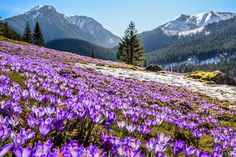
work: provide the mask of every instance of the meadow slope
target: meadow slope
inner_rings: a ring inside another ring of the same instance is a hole
[[[149,80],[142,81],[137,79],[123,77],[119,78],[101,73],[89,67],[79,67],[78,64],[91,65],[89,64],[103,65],[114,68],[139,70],[143,69],[120,63],[94,59],[69,53],[52,50],[31,45],[23,45],[0,41],[0,156],[33,156],[129,156],[133,157],[144,156],[168,156],[172,157],[181,156],[206,156],[213,157],[227,156],[236,157],[236,111],[229,107],[234,104],[219,101],[182,87],[160,83]]]
[[[167,72],[151,72],[140,70],[136,70],[120,68],[112,68],[112,67],[99,64],[87,64],[75,63],[76,66],[83,68],[87,68],[92,69],[97,72],[107,75],[110,75],[119,78],[129,78],[144,81],[152,81],[154,82],[167,84],[175,86],[183,87],[190,90],[201,93],[210,97],[214,99],[217,99],[221,101],[226,101],[232,103],[236,103],[236,86],[222,85],[212,84],[214,83],[202,82],[189,78],[187,78],[184,74]]]

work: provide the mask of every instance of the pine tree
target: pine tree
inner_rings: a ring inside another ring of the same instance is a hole
[[[9,27],[7,23],[2,24],[4,25],[4,29],[3,34],[4,37],[11,38],[11,35],[9,31]]]
[[[32,35],[30,27],[28,22],[27,21],[26,25],[23,36],[23,41],[30,43],[32,43]]]
[[[93,51],[92,50],[91,57],[92,58],[96,58],[95,52]]]
[[[35,26],[34,32],[33,35],[33,43],[40,46],[44,46],[44,42],[43,35],[42,35],[39,23],[37,22]]]
[[[128,64],[138,65],[139,66],[143,66],[144,64],[145,57],[144,54],[144,48],[139,38],[138,32],[137,31],[135,27],[135,24],[131,21],[128,27],[125,32],[125,34],[121,41],[121,43],[119,43],[117,57],[117,59],[122,61]]]
[[[3,34],[5,27],[4,29],[4,24],[1,19],[1,16],[0,18],[0,36],[1,36],[5,35]]]

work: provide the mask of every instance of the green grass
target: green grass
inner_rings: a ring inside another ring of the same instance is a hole
[[[23,89],[27,88],[27,84],[26,86],[25,82],[27,79],[28,78],[24,76],[19,73],[12,71],[9,73],[7,73],[7,75],[12,81],[17,83],[18,84],[23,88],[25,88]]]
[[[186,74],[186,77],[200,80],[201,81],[212,81],[218,74],[214,72],[208,72],[200,71],[196,71],[191,73]]]
[[[31,44],[26,42],[14,40],[1,36],[0,37],[1,42],[2,41],[6,41],[11,43],[25,45],[31,45]]]

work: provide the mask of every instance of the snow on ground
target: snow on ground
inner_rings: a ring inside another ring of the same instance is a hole
[[[234,86],[223,85],[209,84],[195,80],[187,78],[180,74],[164,73],[153,72],[141,71],[136,71],[127,69],[117,68],[112,68],[104,66],[97,66],[94,64],[87,64],[75,63],[77,67],[85,68],[89,68],[94,70],[97,72],[107,75],[111,75],[118,78],[122,77],[135,79],[143,81],[152,81],[160,83],[168,84],[173,85],[184,87],[190,90],[204,94],[212,98],[217,99],[221,101],[227,101],[231,103],[235,103],[236,101],[236,87]]]

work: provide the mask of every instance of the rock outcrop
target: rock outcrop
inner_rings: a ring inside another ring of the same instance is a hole
[[[160,66],[151,64],[152,65],[148,65],[145,69],[147,71],[155,72],[162,71],[162,68]]]
[[[212,82],[213,81],[217,84],[231,85],[236,86],[236,81],[235,80],[224,73],[219,71],[215,71],[214,74],[215,72],[215,77],[212,78]]]

